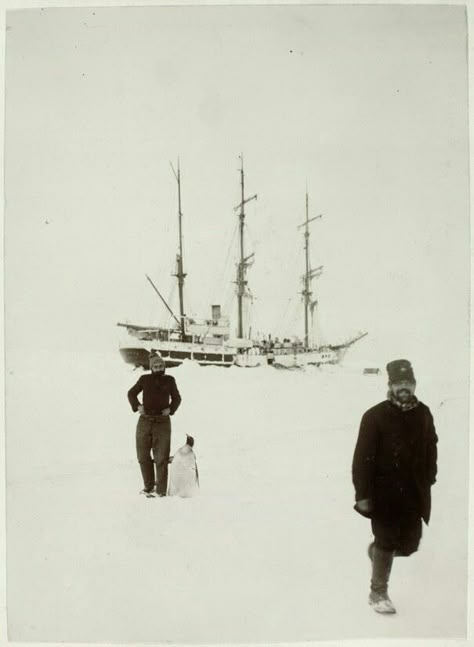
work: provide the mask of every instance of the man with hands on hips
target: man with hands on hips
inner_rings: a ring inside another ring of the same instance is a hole
[[[170,417],[175,413],[181,402],[181,398],[174,377],[165,374],[165,363],[162,356],[152,351],[149,358],[151,372],[141,376],[137,382],[128,392],[128,399],[133,411],[140,414],[136,430],[136,446],[137,456],[144,484],[143,494],[149,498],[166,496],[168,475],[168,464],[170,453],[171,427]],[[142,404],[137,398],[142,392]],[[150,454],[153,453],[153,461]]]

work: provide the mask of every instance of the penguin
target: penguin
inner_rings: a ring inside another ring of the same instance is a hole
[[[198,471],[195,454],[193,453],[194,440],[191,436],[186,435],[187,439],[185,445],[178,449],[170,460],[170,472],[168,490],[168,496],[192,497],[198,493],[199,487],[199,482]]]

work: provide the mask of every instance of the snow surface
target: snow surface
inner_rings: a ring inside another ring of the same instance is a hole
[[[184,443],[186,432],[194,437],[201,487],[197,498],[146,499],[138,494],[142,486],[133,442],[137,416],[130,409],[125,393],[141,374],[122,363],[117,351],[102,355],[66,353],[54,358],[49,354],[7,355],[7,488],[8,614],[9,636],[11,641],[138,642],[265,642],[371,638],[464,638],[466,629],[468,457],[468,382],[418,374],[418,395],[433,411],[439,438],[439,479],[433,490],[433,517],[418,554],[394,563],[390,592],[399,613],[393,617],[378,617],[367,604],[370,573],[366,549],[371,538],[369,522],[352,511],[351,459],[362,412],[385,397],[386,375],[362,375],[361,364],[301,371],[279,370],[266,366],[255,369],[202,367],[189,363],[168,372],[175,376],[184,401],[173,419],[172,452]]]

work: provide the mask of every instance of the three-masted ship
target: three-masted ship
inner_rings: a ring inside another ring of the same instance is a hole
[[[159,352],[169,367],[178,366],[188,359],[203,365],[252,367],[267,363],[290,368],[311,365],[339,364],[350,347],[368,333],[360,333],[341,344],[326,344],[314,337],[314,317],[318,303],[312,288],[312,281],[322,276],[323,266],[312,268],[310,261],[310,224],[323,216],[319,215],[309,218],[308,195],[306,191],[306,219],[297,229],[303,229],[305,257],[305,270],[302,278],[303,286],[302,292],[304,319],[304,335],[302,340],[295,336],[280,343],[276,337],[263,341],[251,339],[250,328],[245,305],[251,301],[251,294],[248,286],[247,271],[253,262],[254,253],[246,254],[244,234],[245,204],[257,198],[257,194],[245,198],[245,183],[243,158],[241,154],[240,177],[241,201],[235,208],[239,221],[239,258],[235,282],[237,301],[237,330],[232,334],[229,318],[221,313],[221,305],[211,305],[211,317],[201,320],[189,317],[185,314],[184,295],[184,283],[187,275],[184,270],[182,224],[183,216],[181,204],[181,176],[179,163],[174,173],[178,188],[178,252],[176,258],[176,271],[174,275],[177,280],[179,297],[179,316],[175,315],[150,277],[145,276],[171,316],[169,326],[144,326],[128,323],[116,324],[126,329],[127,339],[120,347],[120,353],[126,362],[135,366],[148,368],[150,351]]]

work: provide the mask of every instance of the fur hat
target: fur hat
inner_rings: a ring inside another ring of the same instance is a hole
[[[402,359],[389,362],[386,367],[388,375],[389,382],[393,383],[400,382],[406,380],[411,382],[415,382],[415,378],[411,364],[408,360]]]

